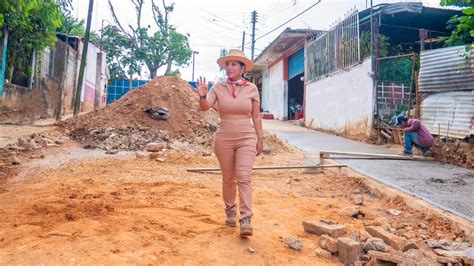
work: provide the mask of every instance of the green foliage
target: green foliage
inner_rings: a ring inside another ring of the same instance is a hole
[[[61,25],[57,28],[57,32],[64,34],[71,35],[73,35],[84,36],[85,32],[85,21],[74,18],[69,12],[66,12],[62,11],[61,14]]]
[[[7,78],[11,80],[14,72],[21,78],[28,75],[31,55],[34,50],[41,50],[48,46],[53,46],[56,40],[55,31],[61,24],[61,19],[58,6],[54,0],[2,0],[0,7],[0,13],[3,17],[2,22],[9,35],[8,42],[7,66],[8,72]]]
[[[359,42],[361,54],[361,59],[364,59],[370,56],[370,52],[371,48],[370,42],[371,40],[370,31],[363,31],[360,35]],[[380,34],[376,37],[378,37],[378,57],[384,57],[388,56],[389,46],[389,39],[385,36]]]
[[[441,6],[454,6],[463,7],[462,11],[463,15],[458,16],[458,15],[453,16],[447,23],[447,29],[453,30],[452,31],[451,35],[448,37],[443,37],[439,39],[447,46],[468,45],[469,49],[474,41],[474,0],[441,0]]]
[[[412,83],[412,71],[413,57],[402,57],[398,58],[380,60],[378,63],[379,73],[378,80],[382,82],[397,82],[402,83],[408,86]]]
[[[164,6],[160,7],[152,0],[152,6],[153,18],[158,30],[153,30],[150,25],[144,26],[141,25],[141,18],[144,0],[130,0],[135,7],[137,24],[133,26],[131,25],[123,26],[117,16],[111,1],[109,0],[109,5],[114,18],[114,25],[108,25],[102,30],[104,50],[107,52],[107,62],[111,70],[111,79],[123,79],[132,74],[140,74],[145,65],[150,73],[149,79],[154,78],[161,67],[168,66],[165,75],[170,74],[172,65],[182,66],[188,64],[192,54],[192,51],[189,45],[188,36],[182,34],[176,31],[175,27],[169,24],[168,19],[170,14],[174,9],[174,4],[166,5],[165,1],[162,2]]]
[[[180,77],[181,77],[181,73],[179,69],[177,69],[175,70],[170,72],[169,75],[169,76]]]

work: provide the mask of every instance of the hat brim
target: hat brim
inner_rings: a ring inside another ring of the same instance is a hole
[[[225,62],[228,61],[237,61],[241,62],[245,65],[245,69],[247,72],[252,70],[254,66],[254,62],[249,59],[245,57],[239,56],[233,56],[229,55],[231,56],[226,56],[220,57],[217,61],[217,63],[220,67],[225,68]]]

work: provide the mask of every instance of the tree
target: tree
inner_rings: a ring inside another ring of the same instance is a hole
[[[113,16],[114,24],[106,27],[102,30],[103,38],[103,46],[107,53],[107,62],[111,67],[111,76],[124,78],[127,74],[140,74],[143,66],[148,68],[150,79],[154,78],[161,67],[166,66],[165,76],[171,73],[171,69],[173,64],[180,66],[188,63],[191,57],[192,51],[189,46],[188,37],[176,31],[175,27],[169,24],[169,16],[172,12],[174,8],[174,4],[167,5],[164,0],[162,0],[162,6],[158,5],[152,0],[151,3],[154,21],[158,30],[153,32],[150,25],[142,26],[142,12],[145,0],[130,0],[135,7],[136,19],[136,25],[126,25],[129,27],[124,27],[118,18],[111,0],[109,0],[109,6]]]
[[[58,6],[54,0],[2,0],[0,7],[0,14],[2,14],[0,21],[3,29],[9,33],[8,37],[7,70],[7,78],[11,80],[13,78],[22,79],[28,76],[32,71],[30,62],[32,52],[36,50],[41,50],[48,46],[53,46],[56,40],[55,31],[61,23],[60,15]]]
[[[460,16],[456,15],[451,18],[447,23],[447,29],[452,29],[452,34],[448,37],[441,38],[441,41],[445,43],[446,46],[450,46],[463,45],[468,44],[469,49],[474,39],[474,0],[441,0],[441,6],[454,6],[463,7],[462,11],[463,15]]]

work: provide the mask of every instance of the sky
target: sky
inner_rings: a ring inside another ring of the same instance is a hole
[[[255,53],[255,57],[287,27],[294,29],[304,29],[327,30],[335,22],[344,17],[345,14],[354,9],[363,10],[370,6],[370,0],[324,0],[294,20],[264,37],[259,38],[282,24],[317,2],[316,0],[203,0],[165,0],[167,4],[174,2],[176,6],[170,16],[170,23],[175,26],[180,33],[189,34],[190,47],[196,51],[194,77],[204,76],[211,80],[217,77],[219,70],[216,61],[219,56],[221,49],[241,48],[243,32],[245,30],[245,54],[250,57],[251,41],[251,13],[254,9],[257,13]],[[113,20],[107,0],[95,0],[94,4],[91,28],[97,31],[104,25],[111,24]],[[111,0],[120,21],[124,25],[136,25],[136,19],[134,7],[131,0]],[[77,18],[85,20],[87,16],[88,0],[73,0],[73,13]],[[153,28],[155,24],[151,13],[151,0],[145,0],[142,18],[142,25],[149,25]],[[183,79],[191,81],[193,71],[191,58],[189,66],[179,67]],[[421,0],[425,6],[439,7],[439,0]],[[373,0],[373,5],[384,3],[403,2],[410,2],[412,1],[378,0]],[[148,72],[144,71],[141,78],[148,79]],[[166,67],[162,67],[157,74],[162,74]],[[155,0],[156,4],[161,4],[162,0]],[[173,69],[179,68],[175,65]]]

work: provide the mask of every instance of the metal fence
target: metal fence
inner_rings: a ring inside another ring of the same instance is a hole
[[[359,29],[359,17],[357,9],[353,9],[348,13],[342,21],[338,22],[327,32],[321,35],[317,36],[317,38],[306,45],[307,71],[308,81],[312,81],[328,75],[340,70],[346,69],[360,62]]]
[[[126,93],[130,90],[130,80],[112,80],[107,88],[107,104],[109,104],[120,99],[120,97]],[[132,80],[132,89],[134,89],[139,86],[143,85],[149,81],[141,80]]]

